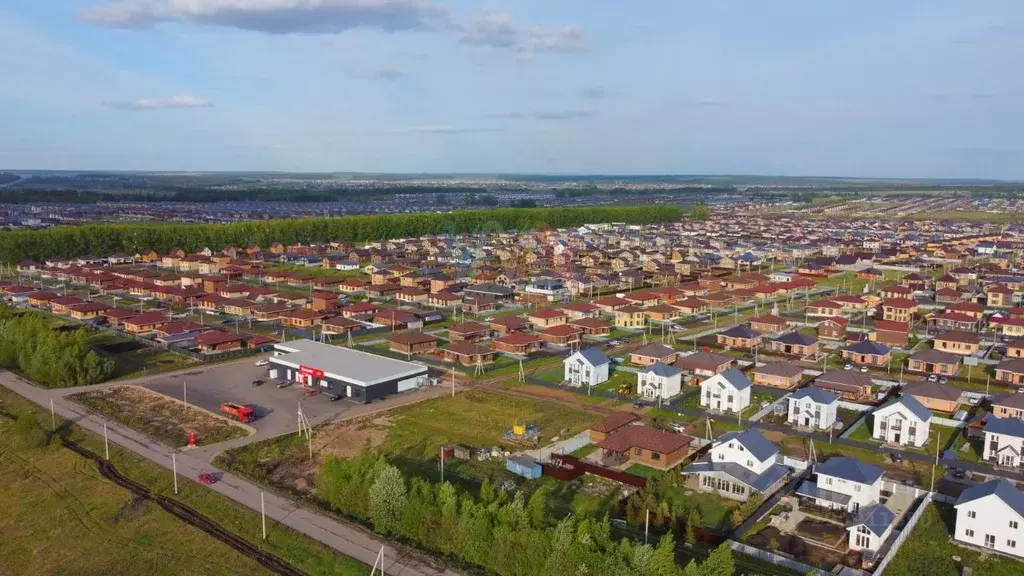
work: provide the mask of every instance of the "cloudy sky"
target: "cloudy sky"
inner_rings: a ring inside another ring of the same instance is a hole
[[[1024,73],[1024,2],[1016,0],[494,0],[6,0],[0,4],[0,168],[81,169],[587,173],[669,173],[1024,178]]]

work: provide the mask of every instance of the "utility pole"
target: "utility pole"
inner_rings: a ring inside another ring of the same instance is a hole
[[[445,462],[444,453],[444,446],[440,446],[440,469],[441,483],[444,484],[444,460]]]
[[[266,526],[266,518],[265,509],[264,492],[262,491],[260,492],[261,498],[261,510],[262,532],[262,537],[265,541],[267,537]]]
[[[649,509],[646,510],[645,529],[645,546],[648,542],[649,526],[650,513]]]
[[[172,452],[172,468],[174,487],[174,492],[176,496],[178,493],[178,486],[176,468],[176,453]]]
[[[51,396],[50,400],[51,416],[51,420],[52,432],[55,432],[56,430],[55,412],[53,399]]]
[[[183,380],[183,398],[184,410],[187,414],[188,403],[187,405],[187,381]]]
[[[939,450],[941,433],[936,432],[936,437],[935,460],[933,467],[931,478],[931,484],[930,491],[934,492],[935,476],[935,472],[939,462]]]
[[[109,447],[107,429],[107,425],[105,421],[103,426],[104,432],[104,437],[105,455],[105,459],[109,461],[110,460],[109,451]]]

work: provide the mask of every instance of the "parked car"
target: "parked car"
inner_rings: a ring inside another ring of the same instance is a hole
[[[842,368],[847,371],[854,369],[853,368],[852,364],[847,364]]]
[[[213,484],[218,480],[213,474],[204,472],[198,475],[198,479],[203,483],[207,485]]]
[[[637,401],[632,404],[634,409],[641,409],[645,406],[643,402]]]
[[[936,374],[932,374],[928,376],[927,381],[933,383],[938,382],[938,378]]]
[[[890,459],[891,459],[893,463],[902,463],[904,460],[903,455],[897,452],[890,452]]]
[[[260,359],[262,360],[258,360],[255,362],[255,366],[265,366],[269,365],[269,360],[265,359]]]
[[[680,423],[674,421],[671,425],[672,430],[676,432],[681,434],[685,434],[686,433],[686,429],[684,425]]]
[[[280,389],[283,388],[290,386],[292,382],[288,380],[283,380],[276,383],[276,387]]]
[[[862,366],[860,369],[860,372],[865,373],[869,372],[868,371],[868,369],[866,366]]]
[[[948,382],[948,378],[943,376],[939,379],[939,383],[943,384],[947,384]]]

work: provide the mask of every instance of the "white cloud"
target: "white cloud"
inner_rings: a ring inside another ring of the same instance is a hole
[[[580,109],[575,110],[539,111],[527,113],[523,112],[508,112],[487,114],[483,117],[488,118],[510,120],[519,120],[526,119],[555,121],[560,120],[569,120],[591,118],[596,114],[591,110]]]
[[[113,0],[107,3],[86,10],[81,14],[85,19],[98,25],[120,28],[146,28],[163,22],[190,23],[228,27],[274,34],[307,33],[318,34],[331,34],[359,28],[373,28],[389,31],[428,29],[447,20],[447,9],[426,0]]]
[[[462,128],[445,125],[423,125],[419,126],[414,126],[392,130],[396,132],[432,134],[458,134],[479,133],[500,132],[504,129],[491,127]]]
[[[558,28],[547,28],[535,26],[524,30],[517,25],[508,13],[494,11],[486,11],[464,24],[454,26],[461,32],[461,42],[468,44],[490,46],[498,48],[507,48],[526,53],[565,53],[586,51],[587,43],[582,29],[576,26],[566,26]]]
[[[190,95],[181,95],[165,98],[143,98],[132,101],[119,101],[105,102],[104,105],[113,108],[124,110],[151,110],[174,109],[203,108],[207,108],[213,105],[207,101]]]

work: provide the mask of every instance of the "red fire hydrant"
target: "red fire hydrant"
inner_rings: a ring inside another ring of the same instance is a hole
[[[189,439],[188,446],[191,447],[195,447],[196,445],[196,436],[194,432],[190,432],[189,435]]]

